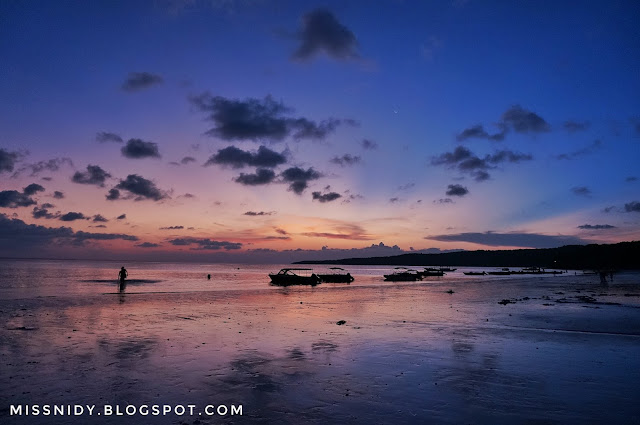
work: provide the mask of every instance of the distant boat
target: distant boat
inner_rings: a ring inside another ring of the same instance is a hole
[[[466,275],[486,275],[487,273],[483,271],[481,272],[469,271],[471,272],[462,272]]]
[[[331,267],[332,273],[320,274],[317,275],[322,282],[331,283],[350,283],[355,280],[352,275],[344,269],[339,267]]]
[[[426,266],[425,271],[434,272],[453,272],[457,270],[456,268],[444,267],[432,268],[434,267],[427,267]]]
[[[491,271],[487,272],[487,274],[492,275],[509,275],[513,273],[509,268],[502,268],[501,270],[497,271]]]
[[[271,284],[279,286],[302,285],[309,285],[314,286],[321,283],[319,277],[313,273],[313,269],[303,268],[285,268],[280,270],[277,274],[270,273],[269,276],[271,279]]]
[[[444,275],[445,274],[444,270],[440,269],[426,268],[424,269],[426,270],[418,272],[418,274],[422,277],[439,277]]]
[[[400,270],[391,274],[383,275],[386,281],[416,281],[422,278],[421,274],[415,270],[411,269],[407,269],[403,267],[396,267],[396,270]]]

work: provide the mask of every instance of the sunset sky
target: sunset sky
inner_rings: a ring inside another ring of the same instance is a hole
[[[459,249],[543,248],[569,244],[610,243],[640,239],[640,2],[634,1],[333,1],[201,0],[111,1],[7,1],[0,4],[0,257],[25,257],[221,261],[288,261]]]

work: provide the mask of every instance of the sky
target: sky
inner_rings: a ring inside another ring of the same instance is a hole
[[[131,259],[161,261],[274,262],[484,249],[545,248],[572,244],[609,243],[640,240],[640,4],[636,1],[363,1],[171,0],[139,1],[4,1],[0,6],[0,257]]]

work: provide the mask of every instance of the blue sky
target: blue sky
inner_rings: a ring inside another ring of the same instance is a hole
[[[0,7],[0,172],[0,238],[8,242],[33,233],[14,250],[0,255],[89,256],[226,260],[245,258],[285,261],[294,256],[390,253],[429,249],[484,249],[557,246],[567,243],[607,243],[638,239],[640,198],[637,167],[640,138],[640,5],[634,1],[602,2],[379,1],[375,2],[164,1],[142,2],[1,2]]]

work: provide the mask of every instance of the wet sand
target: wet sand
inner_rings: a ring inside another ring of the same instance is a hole
[[[357,286],[326,284],[315,287],[277,288],[265,286],[263,290],[172,293],[110,293],[83,296],[51,297],[0,301],[0,422],[9,424],[72,423],[254,424],[258,423],[365,424],[465,423],[490,424],[624,424],[640,422],[640,284],[620,282],[603,287],[594,279],[566,276],[558,277],[518,277],[495,281],[472,279],[446,282],[435,278],[423,282]],[[243,405],[243,416],[213,416],[97,417],[9,416],[9,404],[52,404],[141,405],[146,404]]]

